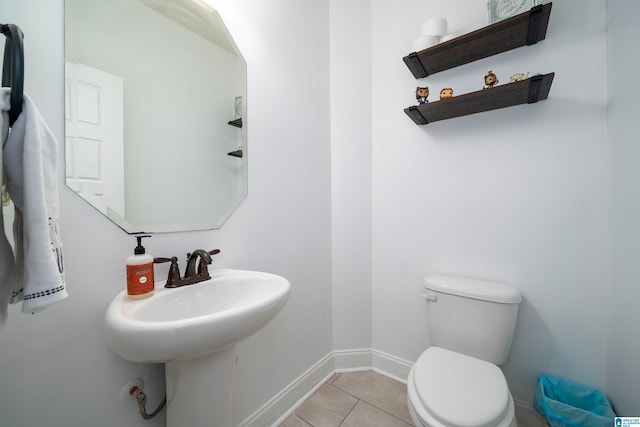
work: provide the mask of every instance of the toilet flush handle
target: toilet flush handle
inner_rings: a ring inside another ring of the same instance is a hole
[[[433,302],[437,301],[437,295],[434,293],[430,293],[430,292],[422,295],[422,297],[426,299],[428,301],[433,301]]]

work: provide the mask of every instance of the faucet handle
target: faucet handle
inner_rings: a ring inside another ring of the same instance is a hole
[[[167,279],[165,287],[170,288],[177,287],[179,283],[177,283],[181,280],[180,275],[179,267],[177,262],[178,258],[174,256],[170,258],[157,257],[159,258],[154,258],[154,263],[160,263],[171,262]]]
[[[208,271],[208,264],[211,264],[212,260],[210,255],[215,255],[221,252],[218,248],[210,251],[205,251],[203,255],[207,256],[201,256],[198,266],[197,271],[198,276],[202,276],[205,277],[210,278],[210,275]]]
[[[214,250],[207,251],[203,251],[210,255],[215,255],[221,252],[221,250],[219,249],[212,249]],[[192,252],[187,252],[186,255],[187,260],[191,258],[192,254]],[[200,251],[202,250],[198,250],[196,251]],[[195,250],[194,253],[196,252]]]

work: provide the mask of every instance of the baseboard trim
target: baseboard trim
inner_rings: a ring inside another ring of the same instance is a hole
[[[354,372],[371,369],[372,365],[372,349],[354,349],[352,350],[338,350],[333,352],[335,372]]]
[[[413,363],[389,354],[376,350],[372,350],[372,368],[374,371],[391,378],[399,382],[406,384],[411,369],[413,365]]]
[[[279,426],[287,418],[312,394],[335,373],[371,370],[401,382],[406,383],[409,371],[412,365],[410,362],[373,349],[354,349],[350,350],[337,350],[328,354],[297,378],[261,407],[239,424],[239,427]]]
[[[335,371],[334,364],[334,355],[333,352],[325,356],[252,414],[239,424],[239,427],[259,427],[268,425],[272,425],[276,426],[282,423],[297,407],[320,387],[325,382],[331,377]]]
[[[406,384],[409,372],[414,363],[374,349],[353,349],[351,350],[339,350],[329,353],[316,363],[243,421],[237,427],[259,427],[266,426],[277,427],[287,419],[298,407],[335,373],[352,372],[371,370],[395,380]],[[524,421],[522,425],[533,427],[545,427],[544,422],[534,410],[531,405],[518,401],[514,401],[517,418]]]

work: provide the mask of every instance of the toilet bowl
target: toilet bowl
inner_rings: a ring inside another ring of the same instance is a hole
[[[517,427],[514,404],[506,379],[498,366],[504,363],[508,356],[516,326],[518,307],[521,301],[521,292],[509,284],[445,275],[430,275],[425,278],[426,293],[422,296],[427,300],[428,326],[432,346],[422,353],[410,371],[407,385],[409,411],[416,426],[443,427]]]
[[[419,358],[410,371],[407,385],[409,412],[416,426],[443,427],[516,427],[517,423],[515,418],[514,403],[502,371],[494,364],[472,357],[438,347],[430,347]]]

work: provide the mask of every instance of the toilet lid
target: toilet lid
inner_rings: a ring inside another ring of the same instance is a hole
[[[416,391],[426,410],[436,419],[444,425],[452,427],[487,427],[496,425],[507,414],[509,402],[509,390],[502,371],[495,365],[485,361],[438,347],[431,347],[422,354],[414,365],[413,376]]]

